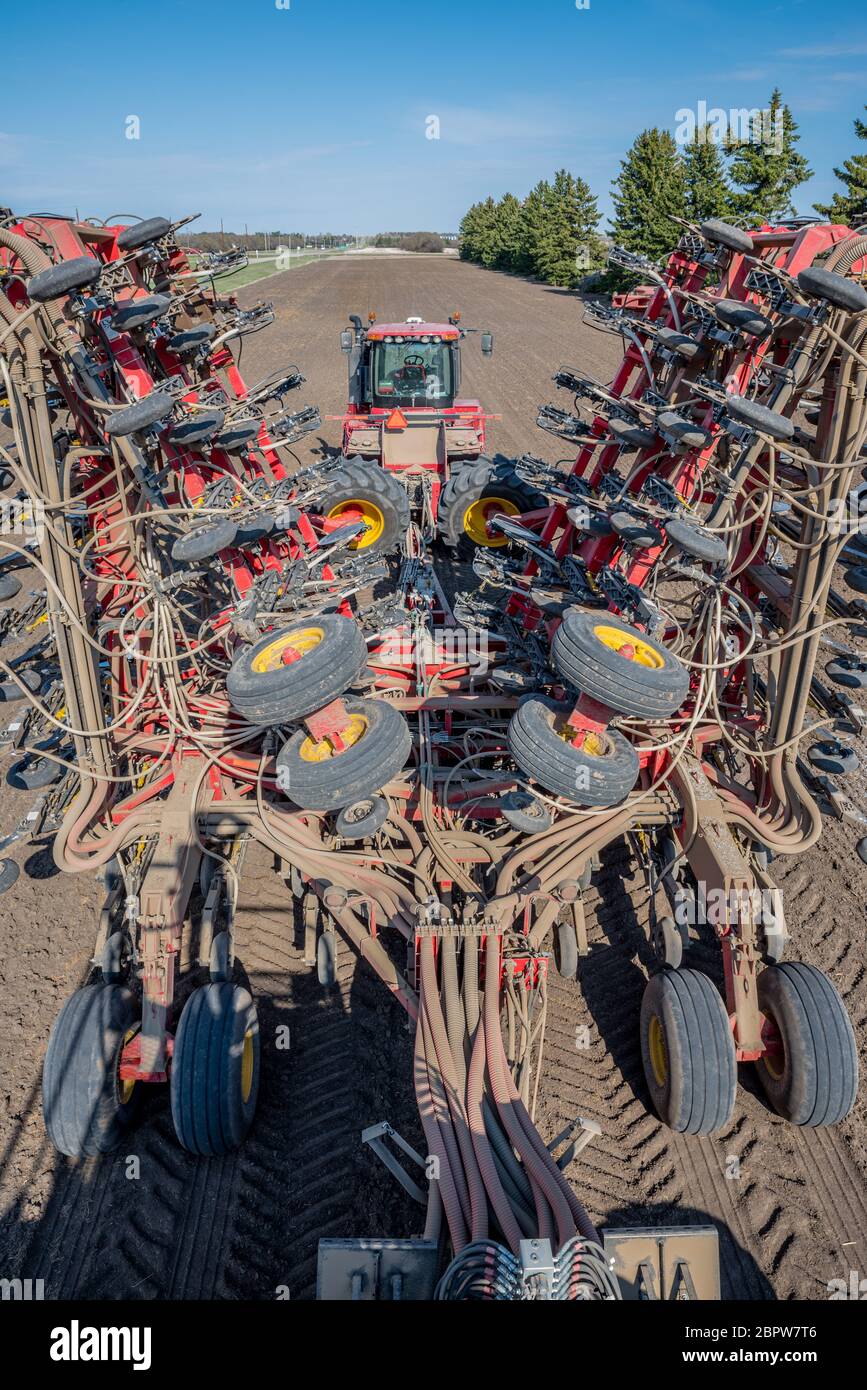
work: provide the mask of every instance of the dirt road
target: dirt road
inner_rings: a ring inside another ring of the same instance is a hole
[[[259,1002],[265,1053],[262,1097],[255,1129],[241,1153],[224,1160],[194,1160],[174,1143],[166,1096],[154,1088],[124,1153],[78,1164],[49,1153],[39,1113],[39,1075],[48,1029],[61,1001],[84,976],[96,929],[100,889],[90,880],[60,880],[46,851],[17,846],[22,876],[0,903],[0,1047],[3,1163],[0,1181],[0,1275],[44,1278],[47,1297],[310,1297],[319,1235],[418,1232],[422,1217],[359,1142],[361,1128],[383,1118],[420,1143],[411,1095],[410,1040],[401,1012],[370,973],[345,951],[333,991],[321,991],[297,944],[288,893],[264,857],[250,854],[237,924],[237,953]],[[590,952],[577,986],[554,978],[540,1127],[549,1139],[578,1114],[598,1120],[603,1132],[573,1164],[568,1174],[596,1219],[609,1225],[714,1220],[721,1233],[726,1298],[825,1298],[829,1280],[867,1271],[867,1086],[852,1116],[834,1132],[796,1131],[768,1112],[745,1068],[735,1117],[723,1135],[707,1140],[673,1136],[649,1114],[636,1036],[639,999],[651,960],[643,928],[647,901],[625,848],[615,848],[594,878]],[[241,367],[248,381],[296,361],[309,380],[301,395],[328,415],[341,411],[347,379],[337,337],[350,312],[402,319],[412,314],[440,318],[460,308],[464,323],[495,332],[495,357],[484,361],[472,336],[465,350],[462,395],[478,396],[492,413],[490,451],[558,458],[558,444],[534,427],[535,407],[554,398],[550,375],[562,362],[605,378],[618,361],[618,342],[581,325],[581,303],[571,294],[510,279],[444,258],[346,257],[303,268],[244,289],[241,300],[274,299],[278,324],[246,342]],[[777,869],[796,955],[827,970],[848,1001],[863,1056],[867,1034],[864,910],[867,870],[853,854],[854,831],[831,822],[818,849]],[[5,794],[0,804],[4,832],[26,811],[26,799]],[[292,1030],[288,1051],[268,1045],[284,1022]],[[696,945],[697,964],[717,965],[714,948]],[[337,425],[326,420],[322,439],[337,443]]]

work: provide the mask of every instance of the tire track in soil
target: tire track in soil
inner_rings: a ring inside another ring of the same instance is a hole
[[[49,1298],[260,1298],[313,1296],[320,1237],[418,1230],[423,1221],[360,1142],[362,1127],[386,1116],[418,1143],[411,1087],[410,1042],[401,1011],[343,941],[339,943],[336,986],[324,991],[294,940],[292,900],[284,881],[271,871],[271,858],[255,850],[249,854],[236,923],[236,951],[241,973],[257,999],[263,1048],[262,1078],[256,1122],[242,1150],[225,1158],[197,1159],[178,1148],[165,1089],[152,1092],[122,1152],[102,1159],[60,1162],[56,1186],[26,1260],[25,1275],[45,1279]],[[277,1045],[278,1030],[288,1024],[291,1046],[284,1050]],[[139,1179],[126,1176],[130,1157],[138,1159]]]
[[[867,1246],[867,1207],[862,1176],[846,1141],[845,1124],[833,1130],[800,1130],[765,1109],[749,1067],[742,1067],[734,1118],[721,1134],[703,1138],[672,1133],[649,1112],[641,1062],[638,1023],[641,995],[652,958],[644,930],[648,908],[640,877],[631,871],[628,848],[622,844],[609,850],[588,894],[588,935],[592,953],[580,963],[580,983],[561,980],[552,964],[541,1126],[547,1139],[579,1113],[599,1121],[604,1131],[572,1163],[568,1175],[596,1221],[605,1224],[696,1224],[710,1219],[719,1229],[723,1297],[729,1299],[827,1298],[827,1282],[863,1265]],[[798,955],[834,973],[833,957],[848,955],[837,937],[829,962],[826,915],[798,936]],[[695,942],[685,963],[717,975],[721,964],[715,944]],[[865,986],[857,971],[854,986],[835,979],[853,1013]],[[798,894],[780,873],[791,922],[799,911]],[[789,864],[788,875],[813,886],[817,878],[807,865]],[[811,947],[812,938],[825,943],[824,960]],[[726,1177],[735,1159],[740,1164],[738,1179]],[[576,1045],[586,1027],[589,1047]]]

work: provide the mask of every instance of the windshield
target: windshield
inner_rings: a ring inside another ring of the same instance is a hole
[[[384,406],[396,401],[412,406],[451,404],[453,395],[451,350],[448,344],[407,340],[392,343],[382,342],[374,344],[372,368],[372,385],[374,404]]]

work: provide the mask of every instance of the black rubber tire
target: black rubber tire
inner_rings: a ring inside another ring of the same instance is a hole
[[[630,421],[615,417],[608,421],[608,428],[618,444],[624,447],[642,450],[652,448],[660,443],[659,437],[653,430],[645,428]]]
[[[727,397],[725,408],[726,413],[738,422],[760,431],[779,441],[791,441],[795,432],[795,423],[790,419],[757,402],[745,397],[731,395]]]
[[[376,506],[383,518],[383,528],[379,538],[365,545],[365,533],[351,547],[369,557],[387,554],[400,548],[411,519],[411,507],[406,489],[396,476],[376,463],[347,459],[329,473],[317,503],[318,513],[324,517],[353,500],[368,502]]]
[[[224,413],[219,410],[208,411],[204,410],[195,413],[191,418],[186,418],[172,425],[167,432],[168,440],[172,445],[182,449],[211,440],[222,428],[225,418]]]
[[[851,313],[859,313],[867,309],[867,289],[862,285],[846,277],[819,267],[807,267],[797,275],[798,286],[806,296],[824,301],[834,307],[846,310]]]
[[[140,1008],[132,992],[124,986],[100,982],[79,989],[65,1001],[52,1027],[43,1068],[43,1113],[46,1130],[54,1147],[71,1158],[110,1152],[119,1143],[131,1123],[141,1088],[136,1086],[124,1104],[116,1075],[126,1035],[140,1020]]]
[[[22,585],[20,580],[12,573],[0,573],[0,601],[6,602],[12,599],[21,591]]]
[[[436,520],[439,537],[447,547],[457,552],[459,557],[471,558],[479,547],[465,531],[465,519],[468,509],[475,503],[488,498],[500,498],[516,507],[518,514],[547,507],[549,503],[545,496],[522,480],[511,463],[497,464],[485,458],[476,463],[455,468],[440,495]],[[493,549],[509,544],[507,537],[499,536],[490,542]]]
[[[230,424],[222,430],[214,441],[214,446],[229,452],[245,449],[257,438],[260,428],[260,421],[250,421],[234,425]]]
[[[737,1062],[733,1036],[723,999],[710,978],[699,971],[664,969],[648,982],[642,998],[640,1024],[642,1062],[653,1105],[663,1122],[676,1132],[707,1135],[724,1127],[733,1115],[737,1084]],[[655,1019],[663,1040],[664,1064],[662,1079],[654,1069],[654,1057],[659,1055],[652,1046]]]
[[[234,544],[241,548],[257,543],[271,535],[275,528],[275,519],[273,515],[263,513],[258,516],[250,517],[239,525],[235,539]]]
[[[583,806],[612,806],[622,801],[635,785],[640,769],[639,758],[632,744],[615,730],[608,730],[603,736],[608,748],[606,755],[593,756],[560,737],[556,725],[570,714],[573,705],[557,702],[545,695],[534,695],[522,702],[512,715],[507,734],[509,751],[520,771],[551,793],[565,797],[575,804]]]
[[[19,702],[27,698],[20,688],[13,680],[0,682],[0,703],[14,703]],[[35,694],[40,690],[43,682],[40,673],[30,668],[17,672],[19,678],[28,690]]]
[[[831,980],[817,968],[800,962],[784,962],[766,967],[758,977],[758,1000],[761,1011],[772,1019],[782,1036],[784,1055],[776,1076],[762,1057],[756,1064],[758,1078],[773,1108],[793,1125],[819,1127],[836,1124],[851,1112],[858,1089],[858,1058],[853,1028],[843,1000]]]
[[[28,754],[9,768],[6,778],[8,784],[18,790],[37,790],[53,785],[61,779],[65,772],[61,765],[45,758]]]
[[[343,700],[347,714],[363,716],[367,721],[367,729],[363,736],[343,752],[321,762],[307,762],[301,756],[300,750],[308,737],[306,730],[299,730],[290,737],[276,759],[281,788],[293,803],[303,810],[336,811],[377,793],[403,769],[411,749],[412,738],[405,716],[392,705],[380,699],[350,697]]]
[[[325,988],[332,988],[336,982],[336,939],[333,930],[325,930],[318,936],[316,950],[316,966],[318,983]]]
[[[610,519],[612,529],[625,543],[641,549],[650,549],[662,546],[665,540],[665,535],[659,526],[650,518],[644,518],[625,511],[616,511],[611,514]]]
[[[752,254],[754,250],[754,244],[751,236],[741,229],[718,219],[708,219],[700,224],[700,231],[705,240],[711,243],[742,254]]]
[[[692,449],[704,449],[710,444],[712,437],[707,430],[675,412],[663,412],[658,418],[658,423],[660,430],[672,437],[685,448]]]
[[[246,1136],[254,1118],[259,1082],[260,1044],[256,1006],[247,989],[228,982],[215,982],[194,990],[185,1003],[175,1037],[170,1080],[172,1118],[179,1143],[189,1152],[206,1157],[228,1154],[238,1148]],[[252,1053],[252,1069],[245,1097],[242,1079],[247,1036]]]
[[[716,316],[723,325],[758,340],[762,340],[769,336],[773,329],[772,321],[750,305],[736,300],[719,300],[712,306]]]
[[[592,613],[570,608],[566,613],[552,642],[552,660],[558,672],[568,684],[620,714],[641,715],[651,718],[665,718],[674,713],[682,704],[689,690],[689,672],[674,654],[612,613]],[[594,634],[597,627],[615,628],[624,634],[624,641],[637,640],[654,653],[659,665],[651,669],[607,646]]]
[[[104,427],[106,434],[112,437],[125,437],[150,428],[170,415],[174,407],[172,397],[163,392],[155,391],[126,407],[109,415],[105,421]]]
[[[708,345],[689,335],[670,327],[664,327],[657,330],[657,338],[662,346],[687,361],[699,361],[708,356],[709,350]]]
[[[226,684],[227,694],[234,708],[252,723],[268,725],[297,721],[322,708],[343,694],[356,679],[367,661],[367,647],[360,629],[354,621],[341,615],[322,615],[308,622],[292,624],[279,633],[271,632],[239,653],[228,674]],[[257,671],[254,665],[267,648],[301,629],[317,630],[322,634],[316,645],[303,653],[300,659],[271,670]]]
[[[29,300],[43,303],[62,298],[72,293],[94,287],[103,269],[103,263],[90,256],[83,256],[60,262],[36,274],[26,283]]]
[[[182,565],[193,564],[212,557],[235,543],[237,532],[237,525],[230,517],[216,521],[210,521],[195,525],[190,531],[178,537],[172,545],[171,556],[175,562]]]
[[[152,217],[141,221],[126,228],[118,234],[116,243],[119,250],[124,251],[136,250],[165,236],[171,229],[171,224],[169,220],[161,217]]]
[[[16,861],[10,858],[0,858],[0,895],[6,892],[14,886],[20,875],[20,867]]]
[[[389,806],[386,798],[376,796],[366,798],[343,808],[335,819],[335,831],[340,838],[349,843],[356,842],[371,837],[382,827],[389,815]]]
[[[723,538],[679,517],[667,518],[664,524],[669,541],[686,554],[696,559],[717,566],[728,564],[729,558],[727,546]]]
[[[525,789],[518,788],[507,793],[501,798],[500,803],[503,816],[512,827],[524,834],[532,835],[546,831],[553,825],[553,814],[547,806]]]
[[[176,333],[168,340],[166,345],[169,351],[178,356],[193,352],[210,342],[216,330],[212,324],[203,324],[193,328]]]
[[[154,295],[121,304],[112,315],[111,326],[116,332],[129,332],[152,324],[165,315],[171,306],[171,301],[167,296]]]
[[[859,593],[867,595],[867,565],[861,565],[850,569],[845,572],[845,580],[849,587]]]
[[[579,962],[578,942],[574,923],[570,916],[567,920],[557,922],[555,929],[556,937],[555,963],[560,976],[566,979],[575,980],[578,974]]]
[[[858,770],[860,762],[856,749],[832,737],[812,744],[808,751],[808,758],[811,765],[823,772],[836,776],[847,775]]]
[[[831,659],[825,666],[825,671],[834,683],[850,689],[867,689],[867,660],[853,654],[851,657],[841,656]]]

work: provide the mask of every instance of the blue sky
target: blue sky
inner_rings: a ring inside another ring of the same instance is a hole
[[[467,205],[485,196],[526,190],[562,165],[587,179],[606,214],[620,159],[639,130],[654,124],[674,131],[678,108],[763,106],[778,84],[801,127],[801,147],[816,174],[795,196],[804,213],[836,187],[831,167],[857,151],[852,123],[867,101],[867,9],[853,0],[790,1],[743,0],[591,0],[586,10],[567,0],[290,0],[201,0],[62,4],[44,0],[39,6],[7,8],[3,25],[4,75],[0,113],[0,201],[19,211],[178,216],[201,211],[200,227],[321,230],[454,229]],[[140,139],[125,138],[129,116],[140,118]],[[440,139],[425,138],[429,116],[438,116]]]

